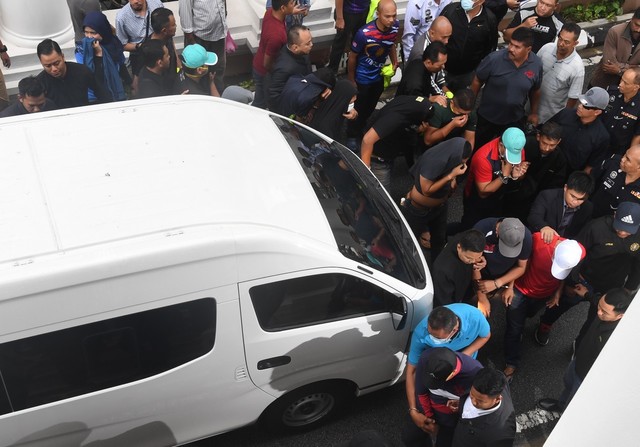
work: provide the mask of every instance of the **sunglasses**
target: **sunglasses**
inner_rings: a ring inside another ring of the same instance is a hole
[[[597,107],[587,106],[583,104],[582,103],[582,107],[587,110],[601,110],[601,109]]]

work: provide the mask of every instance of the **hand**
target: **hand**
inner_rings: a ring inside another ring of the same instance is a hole
[[[521,162],[520,164],[516,165],[513,167],[511,175],[512,179],[517,180],[524,176],[526,173],[530,164],[529,162]]]
[[[92,48],[94,52],[94,56],[97,57],[102,57],[103,51],[99,41],[98,40],[94,40],[92,43]]]
[[[450,174],[453,178],[454,179],[459,176],[464,174],[466,172],[467,168],[467,167],[466,163],[460,163],[462,164],[458,165],[454,168],[452,170]]]
[[[549,308],[555,307],[558,306],[561,295],[560,293],[554,293],[554,294],[546,303],[546,307]]]
[[[527,121],[534,125],[535,126],[537,126],[539,121],[538,114],[536,113],[530,113],[528,116]]]
[[[466,115],[462,115],[456,116],[451,120],[451,122],[454,126],[459,128],[463,127],[467,124],[468,120],[468,115],[464,114]]]
[[[608,74],[615,74],[617,75],[620,71],[620,65],[616,62],[612,62],[608,59],[603,65],[603,71]]]
[[[459,410],[459,400],[454,400],[452,399],[447,401],[446,405],[452,412],[457,413]]]
[[[522,25],[528,28],[531,28],[537,25],[537,16],[530,16],[522,22]]]
[[[344,18],[336,18],[335,25],[335,29],[338,31],[343,31],[345,27],[345,23]]]
[[[216,72],[214,71],[209,71],[209,79],[211,83],[214,83],[215,81]]]
[[[457,187],[457,180],[455,177],[451,180],[450,185],[451,192],[450,190],[450,196],[454,193]]]
[[[354,120],[358,117],[358,113],[356,109],[354,107],[352,110],[348,112],[343,114],[343,117],[349,120]]]
[[[416,133],[421,134],[423,134],[429,126],[427,122],[422,122],[418,127],[416,130]]]
[[[574,285],[574,290],[576,295],[580,296],[582,298],[586,297],[585,296],[588,292],[588,288],[586,287],[582,284],[578,283],[579,284]]]
[[[307,8],[303,6],[297,5],[295,5],[294,9],[292,14],[302,14],[306,16]]]
[[[540,231],[543,241],[547,244],[551,243],[552,239],[553,240],[554,236],[558,236],[558,234],[554,229],[549,226],[544,226]]]
[[[11,64],[10,58],[7,52],[3,52],[5,53],[0,53],[0,57],[2,60],[3,65],[7,68],[10,68]]]
[[[437,435],[439,428],[437,424],[434,419],[427,418],[424,425],[422,429],[426,432],[432,435]]]
[[[185,95],[189,94],[190,89],[189,91],[189,89],[185,90],[179,95]]]
[[[506,3],[509,9],[514,10],[515,10],[520,7],[520,2],[517,0],[506,0]]]
[[[481,292],[486,294],[495,291],[497,288],[494,280],[478,280],[477,282],[478,290]]]
[[[412,419],[416,426],[420,428],[421,430],[425,431],[426,422],[428,418],[424,414],[420,413],[417,411],[411,411],[410,414]]]
[[[513,169],[513,165],[510,163],[506,161],[506,158],[505,160],[501,160],[501,165],[502,173],[504,177],[511,177],[511,174]]]
[[[478,296],[478,302],[477,306],[484,316],[488,318],[490,316],[491,310],[491,306],[489,300],[485,297],[487,296],[481,296],[483,297]]]
[[[481,270],[486,267],[486,262],[487,264],[486,258],[483,256],[482,256],[479,261],[473,264],[473,269],[478,271]]]
[[[429,101],[433,103],[436,103],[446,108],[447,106],[447,100],[445,96],[441,95],[433,95],[429,97]]]
[[[502,300],[504,304],[508,307],[512,302],[514,297],[514,291],[511,287],[507,289],[503,289],[502,294]]]

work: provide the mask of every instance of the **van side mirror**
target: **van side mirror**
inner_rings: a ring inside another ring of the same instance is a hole
[[[407,317],[407,302],[403,296],[397,296],[390,311],[393,323],[394,330],[403,330],[406,323]]]

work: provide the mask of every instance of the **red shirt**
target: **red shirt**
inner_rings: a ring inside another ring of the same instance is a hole
[[[264,76],[267,72],[264,66],[264,59],[265,55],[276,58],[280,50],[287,42],[287,35],[285,22],[277,19],[273,16],[271,7],[266,12],[263,19],[261,34],[258,50],[253,60],[253,68],[260,75]]]
[[[501,171],[501,163],[499,149],[500,138],[498,137],[487,143],[478,150],[472,157],[464,193],[468,198],[476,187],[476,183],[486,183],[491,181],[498,177],[497,171]],[[522,149],[522,161],[525,161],[525,153]]]
[[[561,282],[551,274],[551,270],[555,248],[558,244],[566,239],[556,235],[550,243],[546,244],[543,240],[540,232],[537,232],[532,235],[533,241],[533,246],[531,255],[529,259],[525,273],[515,281],[515,286],[525,295],[530,298],[537,299],[544,299],[550,297],[558,288]],[[584,247],[580,245],[582,249],[581,259],[585,259],[586,251]]]

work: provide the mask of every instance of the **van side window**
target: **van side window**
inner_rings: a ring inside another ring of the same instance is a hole
[[[252,302],[262,328],[267,331],[277,331],[371,314],[388,312],[402,308],[402,298],[394,295],[364,280],[343,274],[321,274],[323,275],[308,276],[255,286],[249,290]]]
[[[216,301],[210,298],[196,300],[65,329],[1,344],[0,349],[0,373],[9,398],[10,408],[4,409],[0,398],[0,411],[17,411],[135,381],[164,372],[204,355],[213,348],[216,334]]]

